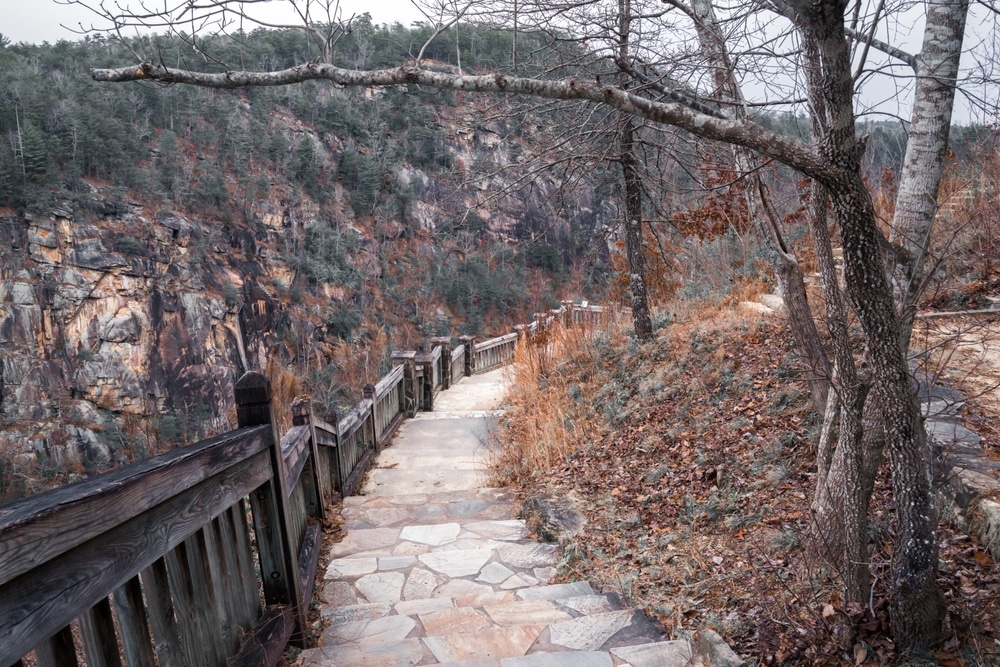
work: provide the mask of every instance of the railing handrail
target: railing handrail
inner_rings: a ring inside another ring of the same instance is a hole
[[[403,379],[404,366],[396,366],[378,381],[375,385],[375,396],[379,398],[389,391],[393,386]]]
[[[41,561],[49,560],[132,518],[269,446],[270,427],[259,426],[232,431],[27,498],[22,499],[0,508],[0,581],[8,581],[34,567]],[[211,460],[210,465],[203,467],[202,458]],[[67,522],[74,527],[72,531],[66,531]]]
[[[497,337],[475,344],[475,351],[478,352],[487,350],[500,345],[514,341],[518,339],[518,333],[512,333]]]
[[[94,489],[95,483],[108,480],[92,479],[35,496],[48,510],[67,508],[64,512],[50,512],[38,518],[60,516],[62,525],[39,531],[38,521],[6,526],[2,540],[6,556],[22,552],[25,541],[39,550],[23,557],[23,565],[5,570],[0,598],[0,664],[13,664],[41,640],[50,637],[200,528],[187,513],[197,510],[193,517],[209,514],[256,488],[269,475],[267,457],[258,456],[271,445],[271,427],[238,430],[185,448],[180,456],[169,457],[174,451],[125,467],[136,475],[124,475],[107,489]],[[89,530],[66,530],[73,518],[88,523],[78,510],[92,507],[100,510]],[[215,474],[179,475],[177,469],[189,463],[198,463]],[[81,490],[90,488],[97,493],[93,496],[78,496]],[[211,481],[222,477],[229,479],[219,487]],[[59,576],[41,566],[51,564]],[[114,498],[114,511],[106,503]],[[150,485],[157,487],[146,497]]]

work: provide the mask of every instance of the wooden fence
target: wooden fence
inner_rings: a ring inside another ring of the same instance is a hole
[[[603,308],[569,303],[508,335],[477,343],[472,337],[431,339],[429,352],[394,352],[395,367],[375,385],[365,386],[363,400],[333,425],[312,417],[309,400],[299,399],[290,406],[293,426],[281,436],[268,378],[256,372],[246,373],[236,384],[237,430],[78,482],[0,507],[0,667],[19,665],[32,650],[38,667],[78,665],[78,648],[89,667],[274,665],[288,643],[305,646],[307,606],[312,597],[320,546],[320,523],[333,496],[355,494],[372,460],[407,416],[433,408],[434,397],[467,376],[511,362],[519,337],[525,340],[561,317],[563,323],[590,326],[603,320]]]

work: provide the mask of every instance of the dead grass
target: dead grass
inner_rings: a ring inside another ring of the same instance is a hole
[[[558,323],[540,334],[529,344],[521,343],[515,352],[515,362],[511,367],[505,403],[512,406],[494,446],[490,448],[489,482],[494,485],[511,486],[531,477],[535,472],[559,466],[576,448],[591,428],[590,420],[579,414],[576,403],[594,388],[585,380],[580,384],[580,375],[572,371],[593,365],[597,362],[595,340],[624,340],[624,323],[620,317],[614,316],[605,329],[588,331],[581,328],[567,328]]]

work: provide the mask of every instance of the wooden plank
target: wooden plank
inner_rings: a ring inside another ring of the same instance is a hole
[[[244,636],[239,652],[227,661],[227,667],[257,667],[261,666],[272,667],[279,661],[295,628],[294,616],[290,608],[286,606],[268,607],[256,628]]]
[[[312,415],[313,422],[317,430],[324,432],[329,436],[335,436],[338,431],[338,427],[315,417],[315,415]]]
[[[360,487],[364,475],[367,471],[375,454],[374,449],[368,449],[357,464],[355,465],[345,484],[344,497],[354,495]]]
[[[305,426],[309,431],[309,437],[307,445],[309,458],[307,479],[303,480],[307,490],[307,509],[310,515],[322,519],[326,519],[326,504],[333,500],[328,481],[329,475],[324,474],[321,464],[315,426],[313,424],[311,402],[303,397],[295,401],[292,405],[293,424]]]
[[[298,425],[291,428],[282,438],[281,444],[282,452],[282,459],[285,465],[287,486],[291,487],[295,485],[302,470],[310,450],[310,428],[306,425]]]
[[[174,606],[170,591],[165,559],[160,558],[139,574],[146,597],[150,626],[153,634],[155,651],[160,667],[184,667],[183,649],[181,644],[179,631],[176,625]]]
[[[209,583],[208,556],[206,552],[205,531],[204,528],[185,540],[182,549],[177,550],[188,570],[188,580],[190,581],[198,639],[206,644],[206,650],[211,665],[221,664],[229,654],[224,649],[225,643],[221,621],[218,616],[218,603],[214,596],[215,588]]]
[[[71,628],[66,626],[47,639],[40,643],[35,649],[36,667],[72,667],[78,664]]]
[[[307,449],[306,444],[310,434],[307,426],[302,425],[293,426],[282,436],[281,445],[283,457],[288,458],[293,452],[305,449]]]
[[[317,443],[320,445],[330,447],[335,447],[337,443],[336,436],[334,433],[317,428]]]
[[[295,456],[290,456],[285,462],[286,466],[286,475],[287,487],[289,490],[295,487],[299,481],[301,474],[309,459],[309,446],[307,438],[297,450]],[[305,430],[307,437],[309,432],[307,427]]]
[[[192,584],[187,563],[185,544],[181,544],[164,557],[168,575],[170,595],[174,605],[185,665],[212,665],[206,644],[199,635],[199,619],[192,591]]]
[[[479,352],[488,350],[503,344],[508,343],[517,339],[517,333],[508,334],[475,344],[474,348],[475,352]]]
[[[405,414],[401,413],[397,413],[397,414],[380,436],[380,440],[384,443],[389,442],[405,419]]]
[[[202,530],[205,535],[205,556],[208,562],[208,580],[214,590],[215,604],[215,612],[219,619],[226,656],[232,655],[239,645],[240,632],[238,619],[243,598],[243,590],[236,567],[236,555],[233,551],[232,538],[226,534],[225,522],[229,520],[229,512],[224,512]]]
[[[152,640],[147,622],[146,611],[139,577],[135,576],[113,592],[113,605],[117,618],[123,653],[127,667],[143,667],[156,664]]]
[[[299,553],[299,567],[304,600],[309,604],[311,603],[314,589],[319,557],[321,549],[321,526],[317,522],[308,526],[303,534],[302,546]]]
[[[339,422],[339,430],[338,435],[341,439],[347,437],[362,426],[371,411],[373,402],[371,399],[363,399],[343,418]]]
[[[108,598],[104,597],[95,605],[80,615],[79,622],[80,632],[88,667],[122,667],[118,644],[110,602]]]
[[[257,428],[234,431],[219,437],[176,450],[19,501],[0,508],[0,583],[10,581],[19,575],[159,505],[173,496],[266,449],[270,443],[269,429]]]
[[[259,453],[210,478],[80,546],[51,560],[45,568],[37,568],[0,587],[0,635],[5,639],[0,645],[0,664],[6,664],[20,657],[43,638],[55,632],[137,573],[171,550],[198,529],[270,477],[271,469],[267,451]]]
[[[235,552],[239,575],[238,580],[243,593],[244,612],[241,616],[240,626],[245,633],[258,621],[262,607],[261,597],[260,572],[254,559],[250,544],[250,533],[251,527],[245,502],[241,501],[230,510],[230,526],[233,532]]]
[[[272,479],[250,494],[250,500],[254,524],[254,531],[257,541],[257,555],[259,560],[265,605],[291,605],[290,589],[287,583],[288,571],[284,564],[284,544],[287,539],[278,520],[279,509],[276,502],[277,490]]]

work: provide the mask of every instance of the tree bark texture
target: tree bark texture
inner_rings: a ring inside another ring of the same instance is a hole
[[[645,341],[651,340],[653,333],[646,284],[646,276],[643,238],[641,178],[636,150],[636,130],[634,118],[630,114],[620,113],[620,162],[623,174],[624,214],[624,225],[626,254],[629,272],[630,302],[635,333],[638,340]],[[622,62],[627,62],[630,56],[630,40],[632,25],[631,0],[619,0],[619,13],[618,56]],[[620,78],[622,89],[628,86],[627,75],[621,74]]]
[[[636,337],[641,341],[651,340],[653,332],[647,294],[642,219],[642,191],[635,152],[634,121],[630,116],[623,115],[620,139],[621,151],[620,159],[623,172],[624,186],[624,223],[626,254],[629,271],[629,278],[631,309]]]
[[[925,266],[928,242],[936,213],[939,189],[943,174],[966,20],[969,4],[967,0],[932,0],[927,3],[927,18],[921,53],[916,57],[916,82],[913,107],[904,162],[900,176],[890,239],[903,250],[897,269],[899,307],[901,318],[901,346],[905,352],[908,348],[917,302],[927,277]]]
[[[811,98],[816,98],[821,134],[814,139],[837,177],[818,179],[827,190],[842,239],[847,292],[865,334],[872,377],[872,394],[880,406],[888,450],[898,530],[893,556],[891,622],[895,640],[906,647],[925,647],[936,640],[944,608],[936,580],[937,562],[936,517],[931,497],[930,459],[925,440],[918,402],[912,388],[905,355],[899,345],[900,328],[883,262],[883,239],[877,226],[873,204],[859,168],[864,145],[856,139],[849,49],[843,34],[843,3],[815,3],[794,1],[791,5],[805,40],[815,45],[815,62],[808,62]],[[863,506],[861,476],[865,456],[859,451],[843,453],[849,458],[845,468],[850,515]]]

